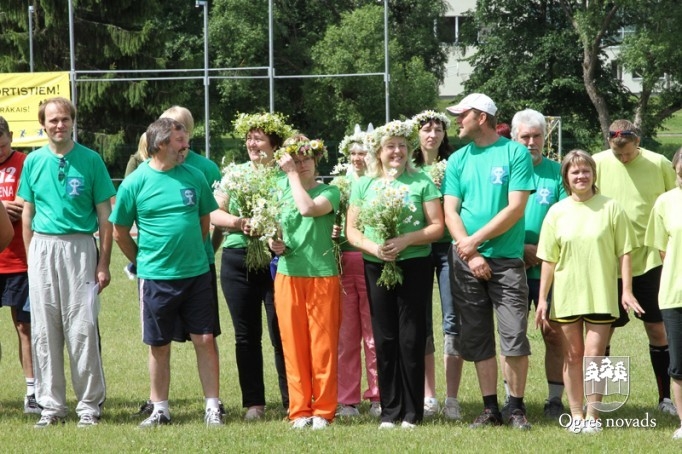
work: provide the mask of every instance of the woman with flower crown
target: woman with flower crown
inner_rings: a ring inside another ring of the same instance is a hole
[[[362,398],[370,401],[370,414],[375,417],[379,417],[381,409],[379,399],[378,378],[375,347],[372,329],[369,302],[367,294],[362,253],[342,236],[340,241],[342,253],[341,258],[342,305],[338,352],[338,407],[337,416],[353,417],[359,415],[358,406]],[[346,175],[335,178],[330,184],[334,185],[341,180],[348,189],[365,173],[367,150],[363,142],[364,134],[357,125],[354,134],[346,136],[339,145],[340,152],[348,161]],[[361,395],[362,370],[361,361],[361,350],[364,344],[365,365],[368,389]]]
[[[444,339],[444,365],[446,380],[446,395],[443,411],[444,417],[454,420],[461,420],[461,410],[457,398],[462,372],[463,360],[458,350],[458,325],[450,285],[448,254],[452,239],[446,228],[445,233],[438,241],[433,243],[431,252],[432,264],[438,283],[442,313],[442,324]],[[411,119],[416,122],[419,129],[419,146],[413,151],[412,158],[416,166],[429,176],[440,189],[447,160],[452,152],[448,139],[447,132],[450,122],[446,115],[432,110],[425,110]],[[435,416],[439,411],[439,404],[436,394],[435,359],[434,355],[435,349],[432,310],[432,304],[427,304],[427,333],[425,365],[426,370],[425,383],[424,417]]]
[[[252,231],[250,218],[240,217],[235,194],[230,199],[230,191],[220,189],[225,186],[221,183],[215,191],[215,196],[220,208],[211,214],[211,221],[216,226],[227,230],[222,244],[223,248],[220,278],[222,288],[234,326],[236,360],[242,397],[242,404],[247,410],[244,417],[247,421],[263,419],[265,407],[265,394],[262,346],[262,303],[265,308],[270,339],[275,353],[275,361],[283,407],[288,408],[289,403],[283,352],[274,304],[273,283],[267,263],[254,270],[247,267],[247,245],[257,232]],[[235,133],[245,139],[249,162],[240,165],[246,173],[252,170],[259,175],[267,173],[265,168],[275,166],[274,153],[292,132],[284,117],[277,113],[247,114],[241,113],[234,122]]]
[[[377,356],[381,409],[381,429],[391,429],[399,422],[403,428],[412,428],[423,419],[424,373],[424,361],[426,326],[426,302],[431,300],[433,274],[430,255],[432,243],[443,235],[444,223],[439,191],[428,177],[414,168],[410,158],[410,149],[417,136],[416,124],[412,120],[391,122],[377,129],[365,138],[369,149],[367,173],[352,188],[350,207],[348,211],[346,227],[348,240],[363,252]],[[386,211],[372,201],[383,198],[388,201],[393,196],[401,197],[400,214],[389,219],[392,226],[385,225],[368,211]],[[382,239],[381,232],[396,231],[398,235]]]
[[[280,256],[275,279],[275,304],[283,345],[289,390],[289,415],[293,429],[303,429],[310,426],[314,429],[325,429],[334,418],[337,404],[337,356],[340,314],[340,302],[341,290],[336,259],[333,250],[332,231],[340,199],[339,188],[316,181],[317,165],[327,152],[322,140],[310,140],[302,134],[296,134],[285,141],[282,152],[278,152],[278,162],[287,177],[282,183],[283,195],[281,201],[281,239],[270,240],[270,248]]]

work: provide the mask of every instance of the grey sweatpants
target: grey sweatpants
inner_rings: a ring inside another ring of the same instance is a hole
[[[31,304],[33,360],[35,372],[37,401],[43,407],[42,416],[67,416],[64,362],[64,344],[68,352],[73,386],[78,403],[76,409],[78,416],[88,413],[99,417],[105,398],[105,383],[101,359],[99,334],[97,324],[98,298],[93,298],[92,288],[96,282],[97,250],[92,235],[79,234],[54,236],[35,233],[31,242],[28,261],[29,291]]]

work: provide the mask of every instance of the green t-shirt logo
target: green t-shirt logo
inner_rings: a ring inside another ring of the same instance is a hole
[[[193,188],[184,188],[180,190],[182,199],[185,206],[192,206],[196,205],[197,202],[196,197],[196,190]]]
[[[67,186],[68,195],[71,197],[75,197],[80,196],[82,192],[82,188],[84,187],[84,179],[81,177],[68,177],[66,182]]]
[[[491,169],[490,178],[490,182],[494,185],[502,185],[506,183],[508,179],[509,173],[508,167],[504,166],[493,166]]]

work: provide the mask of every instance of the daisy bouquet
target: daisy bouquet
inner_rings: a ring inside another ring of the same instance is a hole
[[[256,235],[248,236],[245,261],[248,270],[253,271],[268,267],[271,260],[271,256],[267,244],[268,239],[276,236],[279,226],[277,219],[279,210],[276,183],[278,172],[276,167],[271,166],[231,163],[224,168],[222,180],[216,185],[216,191],[229,197],[229,207],[224,207],[227,211],[242,218],[249,218],[252,230]]]
[[[419,221],[413,221],[412,213],[416,212],[416,206],[411,202],[409,186],[401,184],[393,184],[387,180],[382,180],[374,188],[376,194],[375,198],[361,205],[357,222],[358,229],[364,232],[368,226],[373,229],[380,243],[392,238],[399,236],[399,229],[401,224],[408,224],[414,222],[418,225]],[[377,284],[389,289],[403,282],[402,270],[395,261],[386,262]]]
[[[428,176],[434,183],[438,187],[440,187],[444,177],[447,164],[447,160],[443,159],[443,160],[439,161],[432,165],[428,171]]]
[[[345,174],[348,168],[348,164],[337,164],[334,168],[331,173],[335,177],[331,180],[330,185],[335,186],[339,189],[340,197],[339,208],[335,215],[335,225],[343,228],[345,224],[345,218],[349,204],[352,180],[353,176]],[[339,273],[342,273],[341,256],[341,247],[338,236],[333,239],[333,252],[338,265]]]

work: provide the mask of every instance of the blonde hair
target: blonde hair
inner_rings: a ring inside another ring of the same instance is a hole
[[[417,172],[415,167],[409,154],[410,145],[410,141],[407,137],[401,136],[389,136],[383,135],[379,141],[377,147],[371,147],[366,156],[367,169],[365,175],[366,175],[372,178],[385,177],[382,164],[379,158],[379,155],[384,145],[391,139],[399,137],[404,139],[408,148],[408,151],[406,155],[406,162],[405,171],[410,174]]]
[[[163,112],[159,118],[170,118],[177,121],[182,124],[187,132],[189,138],[193,136],[194,122],[193,117],[190,111],[186,108],[178,105],[174,105]]]
[[[148,157],[147,142],[146,133],[142,133],[139,140],[138,144],[137,153],[142,160],[147,160],[149,156]]]

